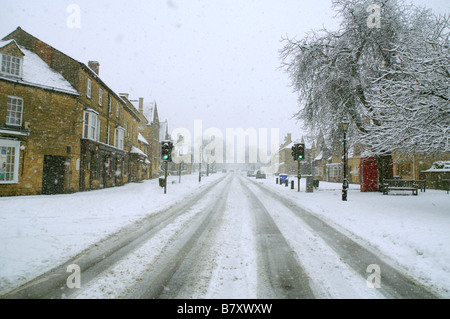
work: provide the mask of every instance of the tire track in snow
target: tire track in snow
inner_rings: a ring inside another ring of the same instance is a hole
[[[210,240],[211,233],[210,231],[220,218],[223,213],[231,184],[229,182],[230,176],[224,180],[225,185],[219,190],[212,191],[207,195],[212,198],[206,199],[207,203],[203,208],[201,214],[201,219],[192,221],[184,230],[182,236],[177,236],[176,241],[154,268],[154,270],[143,280],[143,284],[139,290],[131,295],[130,298],[140,298],[147,299],[162,298],[166,299],[173,298],[187,298],[193,296],[182,296],[183,291],[189,291],[196,282],[206,287],[210,277],[198,277],[202,269],[207,265],[201,258],[201,252],[203,248]],[[205,201],[204,198],[199,201]]]
[[[241,185],[243,186],[244,192],[250,202],[256,221],[256,233],[258,245],[257,249],[258,257],[258,298],[274,298],[297,299],[302,298],[309,299],[315,297],[310,287],[310,278],[294,257],[291,249],[270,214],[261,201],[240,178]]]
[[[169,225],[178,217],[182,215],[206,195],[210,192],[227,177],[223,177],[202,189],[194,193],[187,199],[151,215],[111,235],[106,239],[90,247],[83,252],[64,263],[45,273],[16,289],[0,297],[3,298],[23,299],[30,298],[54,299],[63,298],[70,298],[75,291],[67,287],[66,282],[68,275],[67,270],[67,266],[73,264],[79,265],[81,270],[82,288],[92,281],[97,279],[100,275],[106,271],[131,252],[137,249],[157,234],[160,230]]]
[[[337,230],[318,217],[305,210],[296,203],[289,199],[276,194],[262,185],[254,181],[250,181],[260,189],[266,198],[270,198],[280,203],[288,209],[306,224],[339,255],[342,260],[364,279],[368,278],[367,266],[374,264],[378,265],[381,270],[381,288],[377,289],[386,297],[391,298],[420,299],[433,299],[438,297],[410,277],[390,265],[374,253]]]
[[[282,204],[263,194],[257,186],[250,184],[249,187],[261,200],[267,209],[291,248],[298,261],[303,267],[312,280],[311,285],[314,295],[318,298],[346,299],[369,298],[385,298],[375,289],[368,288],[365,280],[343,261],[337,253],[331,248],[306,224]]]
[[[228,299],[257,299],[257,260],[255,230],[256,222],[253,214],[250,209],[251,205],[243,194],[243,188],[235,177],[232,181],[231,189],[228,197],[225,211],[221,219],[215,235],[212,239],[209,256],[214,260],[214,268],[210,275],[211,279],[206,295],[197,297]]]

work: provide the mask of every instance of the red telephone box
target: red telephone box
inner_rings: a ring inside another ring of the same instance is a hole
[[[378,191],[378,170],[377,161],[375,157],[367,157],[365,158],[361,158],[360,163],[360,188],[361,192]]]

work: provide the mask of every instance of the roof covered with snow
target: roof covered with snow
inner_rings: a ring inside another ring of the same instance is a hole
[[[160,141],[166,140],[166,137],[168,133],[168,124],[167,120],[163,122],[160,122]]]
[[[141,133],[139,133],[138,137],[138,141],[139,141],[144,144],[149,145],[148,141],[143,137]]]
[[[152,124],[155,120],[156,101],[146,102],[144,100],[143,105],[143,114],[146,119],[147,119],[148,123],[148,124]],[[130,100],[131,104],[134,106],[137,111],[140,111],[139,100]]]
[[[19,77],[0,75],[1,79],[10,81],[26,85],[34,86],[42,88],[70,94],[79,95],[79,94],[67,80],[65,80],[63,76],[51,68],[36,54],[31,51],[26,49],[22,46],[18,46],[24,55],[23,62],[23,72],[22,77],[18,78]],[[13,40],[4,41],[0,40],[0,48],[4,47],[15,41]]]
[[[5,40],[7,41],[0,40],[0,48],[4,47],[8,45],[14,41],[15,42],[12,38],[11,40]]]
[[[134,146],[133,145],[130,151],[130,153],[133,153],[141,155],[145,157],[148,157],[147,154],[146,154],[138,148]]]

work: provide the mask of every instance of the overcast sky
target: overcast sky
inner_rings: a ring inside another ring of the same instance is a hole
[[[204,130],[211,127],[220,129],[225,133],[225,128],[280,128],[280,138],[290,131],[295,139],[304,134],[299,124],[290,118],[298,109],[296,96],[290,87],[287,74],[280,70],[279,50],[282,46],[280,39],[284,36],[302,38],[309,30],[323,28],[336,29],[339,21],[335,19],[330,0],[138,0],[117,1],[109,0],[68,1],[60,0],[2,0],[2,8],[0,12],[0,39],[21,25],[23,29],[70,56],[86,64],[90,60],[100,61],[100,76],[116,93],[129,93],[131,99],[156,100],[161,120],[168,120],[170,130],[181,127],[193,130],[194,120],[202,120]],[[424,5],[439,13],[450,12],[449,0],[413,0],[414,4]],[[81,9],[79,24],[73,18],[77,8]]]

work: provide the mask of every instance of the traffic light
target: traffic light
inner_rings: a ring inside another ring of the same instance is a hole
[[[172,161],[172,150],[173,146],[172,142],[165,141],[161,143],[161,159],[164,161],[168,161],[168,162]]]
[[[303,144],[299,144],[298,147],[298,159],[300,160],[304,159],[305,155],[305,145]]]
[[[293,158],[295,161],[299,160],[303,160],[305,156],[305,145],[303,144],[294,144],[294,146],[292,148],[292,154]]]

